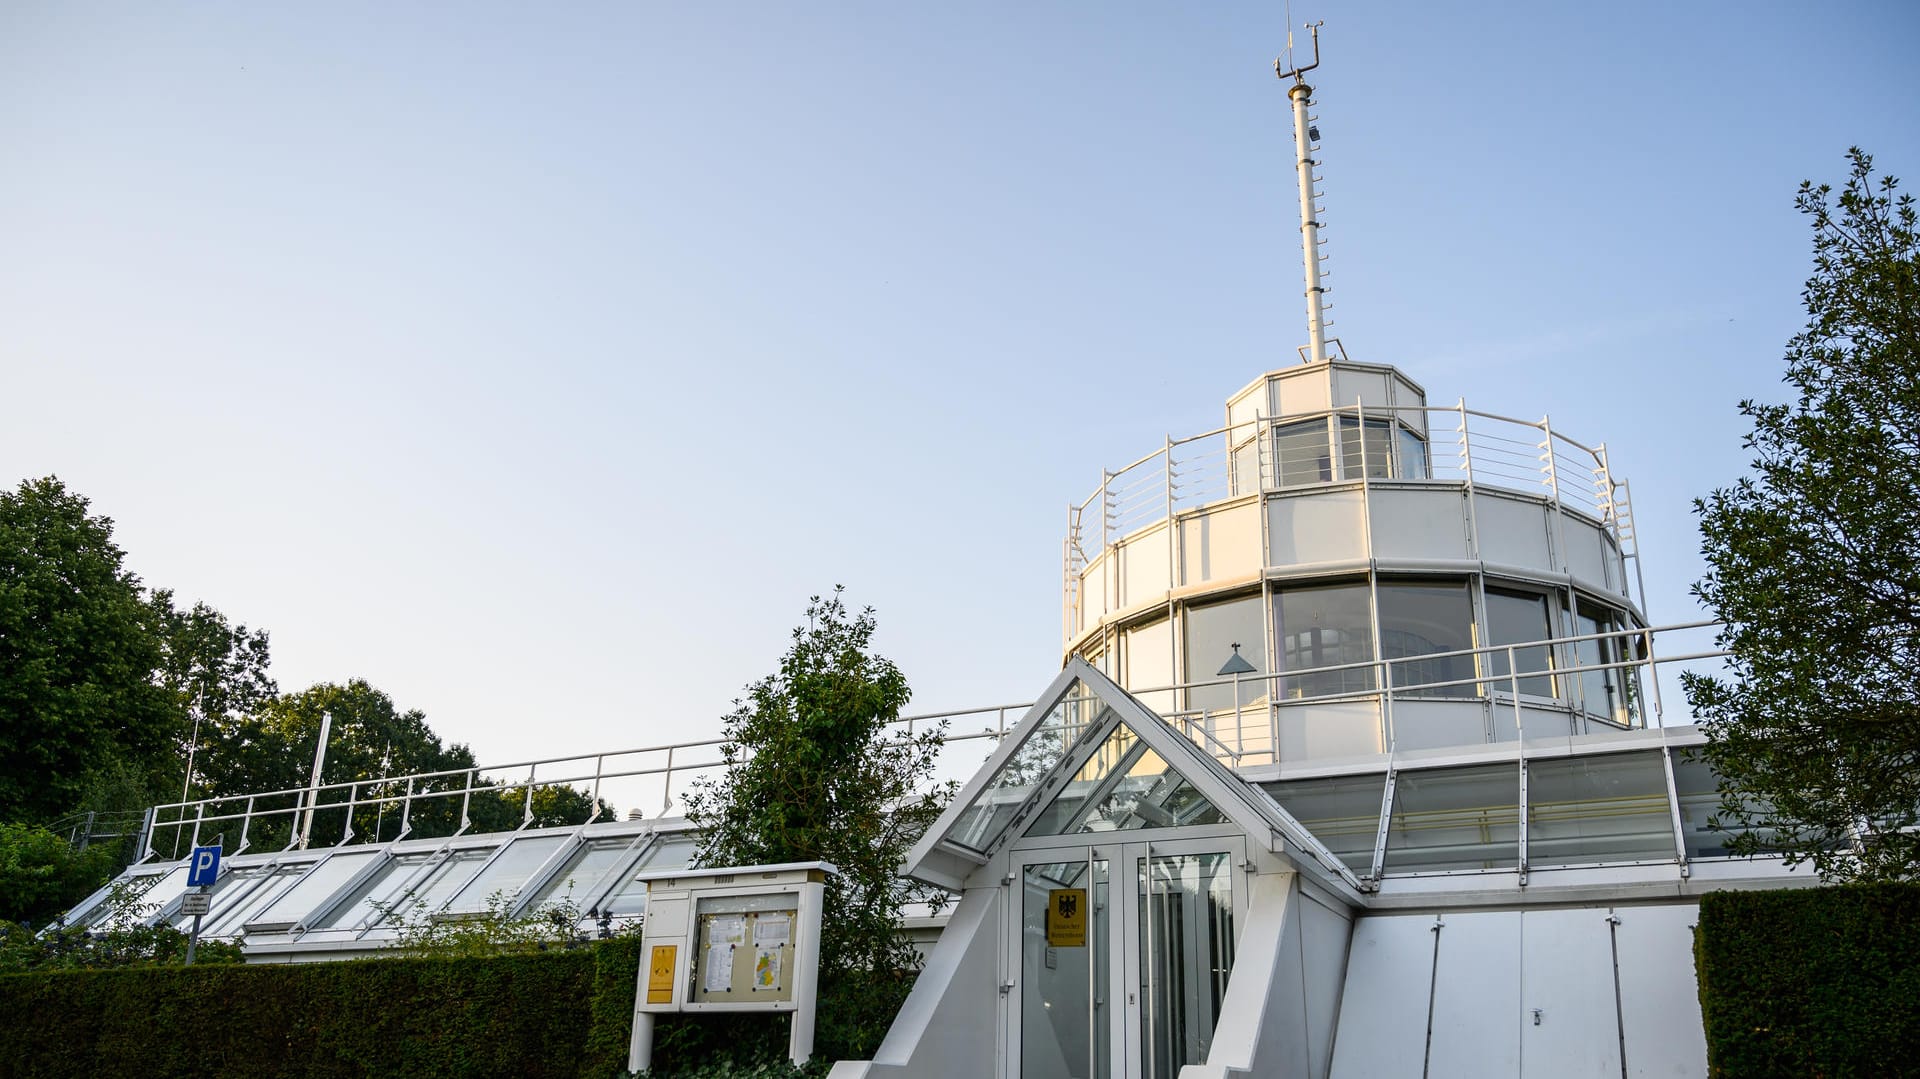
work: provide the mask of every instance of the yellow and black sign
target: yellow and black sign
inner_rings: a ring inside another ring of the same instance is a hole
[[[1083,889],[1050,889],[1046,921],[1046,937],[1048,947],[1082,947],[1086,945],[1088,911],[1087,906],[1087,891]]]
[[[677,945],[656,945],[652,947],[648,977],[646,1002],[650,1004],[661,1004],[672,1003],[675,974]]]

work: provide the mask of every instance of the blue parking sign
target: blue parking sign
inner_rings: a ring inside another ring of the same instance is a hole
[[[221,854],[221,846],[199,846],[193,848],[190,857],[187,883],[188,887],[204,887],[213,885],[216,880]]]

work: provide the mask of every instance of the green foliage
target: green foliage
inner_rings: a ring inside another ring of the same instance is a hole
[[[175,608],[171,590],[157,590],[148,598],[152,622],[163,652],[155,676],[179,717],[177,742],[168,761],[180,769],[167,772],[169,800],[178,793],[190,753],[197,773],[209,748],[235,737],[245,717],[263,708],[277,693],[276,684],[267,672],[270,661],[268,632],[231,624],[223,614],[205,603],[196,603],[188,611]],[[196,797],[209,792],[203,788],[188,793]]]
[[[1738,826],[1729,846],[1738,854],[1783,852],[1790,864],[1810,859],[1823,879],[1900,879],[1920,872],[1920,607],[1920,288],[1920,245],[1912,196],[1897,196],[1895,179],[1873,180],[1870,157],[1855,148],[1850,179],[1836,200],[1828,186],[1802,185],[1797,205],[1814,227],[1815,270],[1804,291],[1808,326],[1788,344],[1786,381],[1798,394],[1792,404],[1740,404],[1752,423],[1753,475],[1696,503],[1709,570],[1694,592],[1726,625],[1720,640],[1731,652],[1728,679],[1687,676],[1686,693],[1709,738],[1704,754],[1722,780],[1721,819]]]
[[[398,926],[395,946],[405,954],[450,956],[502,954],[542,950],[579,941],[576,931],[582,912],[570,897],[516,915],[513,911],[515,896],[497,891],[489,896],[482,911],[454,916],[436,916],[422,909],[417,898],[390,912],[390,923]]]
[[[170,926],[132,924],[98,928],[58,927],[34,933],[15,923],[0,921],[0,975],[59,970],[96,970],[135,967],[184,966],[189,940],[187,934]],[[195,965],[239,964],[242,960],[242,950],[238,945],[202,939],[196,950]]]
[[[90,514],[87,500],[50,477],[23,482],[15,492],[0,491],[0,819],[48,820],[76,806],[92,774],[118,760],[145,765],[164,750],[175,730],[166,695],[151,679],[161,655],[138,578],[123,568],[123,553],[112,541],[112,520]]]
[[[37,1077],[136,1075],[147,1077],[358,1077],[371,1075],[576,1077],[612,1075],[613,1070],[585,1070],[597,949],[477,958],[380,959],[335,963],[86,971],[0,976],[0,1013],[34,1020],[0,1025],[0,1057],[9,1075]]]
[[[120,867],[120,845],[114,844],[96,845],[77,851],[61,836],[41,827],[0,822],[0,920],[42,923],[51,920],[97,889]]]
[[[688,802],[687,817],[703,832],[698,864],[716,866],[823,860],[841,870],[827,885],[821,964],[821,985],[884,984],[916,965],[916,954],[899,928],[901,906],[917,898],[939,898],[896,874],[911,844],[939,812],[940,799],[922,792],[930,780],[942,732],[937,728],[910,735],[888,727],[911,696],[906,680],[894,664],[870,651],[876,623],[871,608],[852,616],[837,589],[829,599],[814,598],[775,674],[755,683],[726,720],[725,775],[702,786]],[[894,1012],[855,1014],[822,1006],[819,1039],[855,1054],[874,1045]]]
[[[1714,892],[1703,897],[1694,947],[1711,1074],[1716,1077],[1889,1076],[1920,1074],[1920,1023],[1914,1022],[1916,1000],[1920,1000],[1920,885],[1882,884],[1759,892]]]

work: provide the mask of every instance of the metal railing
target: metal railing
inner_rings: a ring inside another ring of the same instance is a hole
[[[1716,660],[1728,654],[1717,646],[1658,649],[1659,641],[1714,629],[1714,621],[1677,624],[1243,676],[1238,680],[1217,678],[1128,689],[1151,707],[1162,697],[1173,703],[1155,710],[1208,753],[1233,768],[1277,760],[1279,717],[1285,709],[1354,701],[1377,702],[1391,742],[1395,707],[1462,687],[1492,708],[1512,708],[1517,731],[1526,729],[1523,712],[1566,714],[1570,725],[1596,717],[1618,728],[1665,724],[1666,702],[1680,697],[1661,684],[1685,666]],[[356,811],[397,814],[397,835],[389,838],[380,824],[372,838],[383,841],[407,837],[423,807],[458,804],[456,836],[470,827],[473,797],[511,793],[522,805],[521,827],[533,820],[535,790],[563,785],[589,795],[597,819],[600,799],[634,793],[637,781],[658,792],[661,815],[670,812],[693,785],[727,767],[717,738],[585,754],[161,804],[148,811],[138,860],[177,857],[210,833],[237,829],[237,853],[247,848],[259,821],[286,821],[288,850],[302,843],[300,822],[321,815],[345,819],[336,836],[307,837],[320,845],[342,845],[355,840]],[[946,778],[972,774],[1032,705],[1027,702],[901,716],[894,724],[905,737],[940,728]],[[1634,698],[1652,703],[1651,717],[1641,708],[1629,722],[1587,707],[1571,691],[1585,674],[1617,674]],[[1355,670],[1369,672],[1371,687],[1351,692],[1289,697],[1289,686]],[[1264,685],[1253,700],[1220,710],[1177,707],[1192,690],[1241,690]],[[1409,678],[1404,673],[1415,665],[1450,659],[1471,663],[1472,675],[1438,680]],[[1559,688],[1549,697],[1521,692],[1523,681],[1551,678]],[[1603,659],[1581,662],[1580,645],[1592,642]],[[1522,664],[1545,648],[1549,665],[1538,669]],[[1492,661],[1504,657],[1504,671]]]
[[[1089,562],[1130,535],[1226,498],[1363,480],[1358,462],[1369,455],[1365,479],[1380,482],[1462,483],[1536,495],[1593,518],[1610,530],[1628,558],[1637,555],[1626,483],[1613,477],[1604,443],[1590,447],[1553,430],[1548,416],[1534,422],[1466,408],[1461,402],[1452,407],[1357,405],[1242,422],[1179,439],[1168,437],[1162,448],[1103,475],[1099,487],[1069,510],[1063,549],[1063,627],[1080,627],[1082,575]],[[1317,422],[1325,427],[1323,438],[1307,426]],[[1375,440],[1363,450],[1370,430]]]

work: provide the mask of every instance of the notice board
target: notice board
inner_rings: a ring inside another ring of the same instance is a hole
[[[784,1003],[793,1001],[793,970],[795,934],[798,930],[797,897],[790,893],[768,895],[720,897],[699,900],[696,915],[695,966],[691,1000],[696,1003]]]

